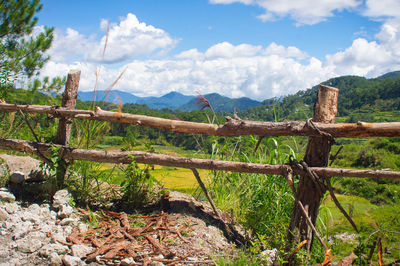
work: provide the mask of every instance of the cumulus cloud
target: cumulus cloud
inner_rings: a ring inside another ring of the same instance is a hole
[[[54,61],[66,61],[73,62],[79,57],[82,61],[102,63],[118,63],[130,61],[136,56],[155,52],[170,49],[175,46],[177,40],[172,39],[165,31],[139,21],[135,15],[130,13],[125,17],[121,18],[120,24],[111,24],[108,33],[108,38],[105,34],[100,40],[96,40],[95,36],[87,37],[74,30],[69,28],[64,32],[59,30],[55,32],[55,39],[49,53],[52,57]],[[102,20],[100,26],[101,29],[106,32],[108,28],[108,21]],[[103,58],[103,52],[106,41],[107,40],[106,50]]]
[[[366,3],[366,9],[364,13],[364,15],[371,17],[389,17],[400,18],[400,1],[396,0],[367,0]]]
[[[98,89],[106,89],[127,66],[126,71],[114,88],[132,93],[139,96],[162,95],[172,91],[178,91],[185,94],[193,94],[198,91],[204,94],[214,92],[231,97],[249,97],[259,100],[295,92],[299,89],[309,87],[330,77],[332,73],[329,67],[325,67],[317,58],[308,58],[304,64],[297,61],[298,56],[305,60],[306,54],[297,49],[272,44],[266,48],[246,44],[236,45],[224,42],[213,46],[203,53],[195,49],[185,51],[171,59],[147,60],[135,60],[119,68],[109,68],[101,65],[98,83]],[[69,69],[81,69],[82,73],[80,88],[84,90],[92,90],[96,82],[95,63],[76,63],[70,64],[50,62],[42,71],[42,75],[54,76],[59,75],[65,75]]]
[[[310,0],[299,0],[295,1],[291,0],[278,0],[280,1],[272,0],[210,0],[210,3],[217,4],[230,4],[236,2],[248,5],[256,5],[265,9],[265,13],[258,16],[262,21],[272,21],[288,16],[297,22],[297,25],[312,25],[320,22],[326,20],[327,17],[332,17],[335,11],[341,11],[345,9],[353,9],[360,5],[363,2],[359,0],[322,0],[318,1]],[[395,0],[384,0],[387,1],[397,1]]]
[[[283,45],[279,45],[274,42],[273,42],[264,50],[265,54],[273,54],[278,55],[284,57],[293,57],[300,60],[304,59],[308,57],[307,53],[302,51],[296,47],[293,46],[285,47]]]
[[[226,58],[243,57],[252,56],[261,51],[262,47],[260,46],[255,46],[247,44],[242,44],[235,46],[227,42],[222,42],[211,47],[206,51],[205,56],[208,58]]]
[[[351,46],[346,49],[335,54],[326,56],[326,65],[332,67],[337,75],[348,75],[350,74],[370,77],[374,77],[387,72],[400,69],[400,22],[396,20],[390,20],[382,25],[381,30],[376,36],[376,41],[367,41],[366,39],[360,38],[354,40]]]

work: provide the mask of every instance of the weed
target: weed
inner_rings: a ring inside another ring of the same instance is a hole
[[[139,207],[149,203],[154,200],[156,194],[154,190],[156,189],[157,180],[150,174],[148,165],[146,165],[144,169],[140,168],[132,156],[132,160],[130,164],[124,169],[126,180],[121,183],[123,196],[122,197],[123,202],[132,208]]]

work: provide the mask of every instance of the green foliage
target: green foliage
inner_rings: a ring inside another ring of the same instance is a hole
[[[43,53],[50,48],[53,38],[53,28],[44,27],[43,31],[39,33],[33,32],[34,28],[37,23],[37,18],[33,16],[40,11],[42,7],[39,0],[9,0],[1,2],[0,9],[0,16],[1,20],[0,31],[0,67],[3,73],[7,72],[9,77],[14,77],[21,75],[31,77],[37,74],[49,57]],[[0,97],[6,96],[10,86],[1,86]]]
[[[142,170],[138,165],[132,156],[132,162],[124,169],[125,179],[121,184],[122,188],[122,201],[126,206],[130,206],[130,208],[134,208],[141,207],[147,204],[152,202],[157,194],[156,192],[157,186],[156,188],[157,181],[149,172],[149,167],[147,164]]]

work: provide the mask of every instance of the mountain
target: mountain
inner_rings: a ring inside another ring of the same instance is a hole
[[[395,114],[391,117],[381,117],[374,115],[378,112],[391,111],[400,111],[400,71],[387,73],[377,78],[366,79],[368,78],[357,76],[343,76],[330,79],[321,84],[332,86],[339,89],[338,110],[338,116],[348,117],[347,122],[368,121],[368,122],[379,121],[393,121],[397,119]],[[295,94],[286,96],[277,101],[276,99],[269,99],[262,102],[262,105],[248,109],[239,113],[239,117],[248,117],[252,120],[270,121],[279,120],[304,120],[313,116],[312,107],[315,101],[319,85],[317,85],[309,89],[300,91]],[[274,104],[273,108],[270,104]]]
[[[152,109],[161,109],[165,108],[176,109],[182,105],[186,104],[187,103],[195,97],[193,96],[184,95],[178,92],[171,92],[169,93],[164,95],[160,97],[150,97],[142,98],[137,101],[137,103],[141,104],[145,104]]]
[[[378,77],[376,78],[379,79],[385,79],[389,78],[396,79],[400,78],[400,71],[392,71],[394,72],[390,72],[385,74]]]
[[[116,104],[134,103],[147,105],[150,109],[161,109],[165,108],[174,109],[179,109],[183,111],[190,111],[199,109],[197,102],[197,97],[190,95],[184,95],[178,92],[171,92],[160,97],[139,97],[126,92],[115,90],[106,91],[102,90],[98,90],[96,98],[99,101],[104,101]],[[222,96],[216,93],[206,94],[205,97],[211,104],[215,111],[223,111],[232,112],[235,106],[239,110],[246,110],[250,107],[254,107],[260,105],[260,102],[245,97],[232,99],[228,97]],[[79,98],[83,101],[91,101],[93,98],[93,92],[83,92],[79,91]]]
[[[99,101],[103,101],[112,103],[116,104],[135,103],[141,98],[139,97],[129,93],[117,90],[98,90],[96,94],[96,100]],[[78,94],[78,99],[82,100],[83,101],[92,101],[94,92],[92,91],[87,92],[79,91]]]
[[[224,96],[222,96],[216,93],[213,93],[204,95],[204,96],[208,101],[216,113],[218,111],[233,112],[235,107],[239,110],[246,110],[251,107],[255,107],[261,104],[261,102],[256,101],[246,97],[236,98],[232,99]],[[197,110],[200,108],[197,97],[188,102],[188,103],[183,105],[178,108],[183,111],[190,111]]]

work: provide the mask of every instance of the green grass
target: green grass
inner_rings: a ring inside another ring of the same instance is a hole
[[[398,210],[400,206],[398,204],[381,206],[373,204],[368,200],[362,197],[347,195],[336,195],[339,201],[352,218],[360,231],[359,238],[362,242],[366,240],[370,234],[378,230],[384,230],[396,232],[400,232],[400,213]],[[357,234],[343,215],[337,208],[333,201],[328,196],[320,208],[319,218],[317,222],[317,227],[324,236],[334,236],[346,232],[349,234]],[[394,249],[399,246],[400,240],[400,233],[382,233],[383,248],[387,248],[391,250],[391,254],[383,254],[384,263],[389,263],[394,261],[400,257],[399,249]],[[343,242],[339,240],[335,241],[331,247],[334,255],[337,261],[342,258],[349,255],[359,244],[358,238],[355,241]],[[377,256],[375,251],[374,260],[376,264]],[[367,242],[371,245],[373,237]]]

